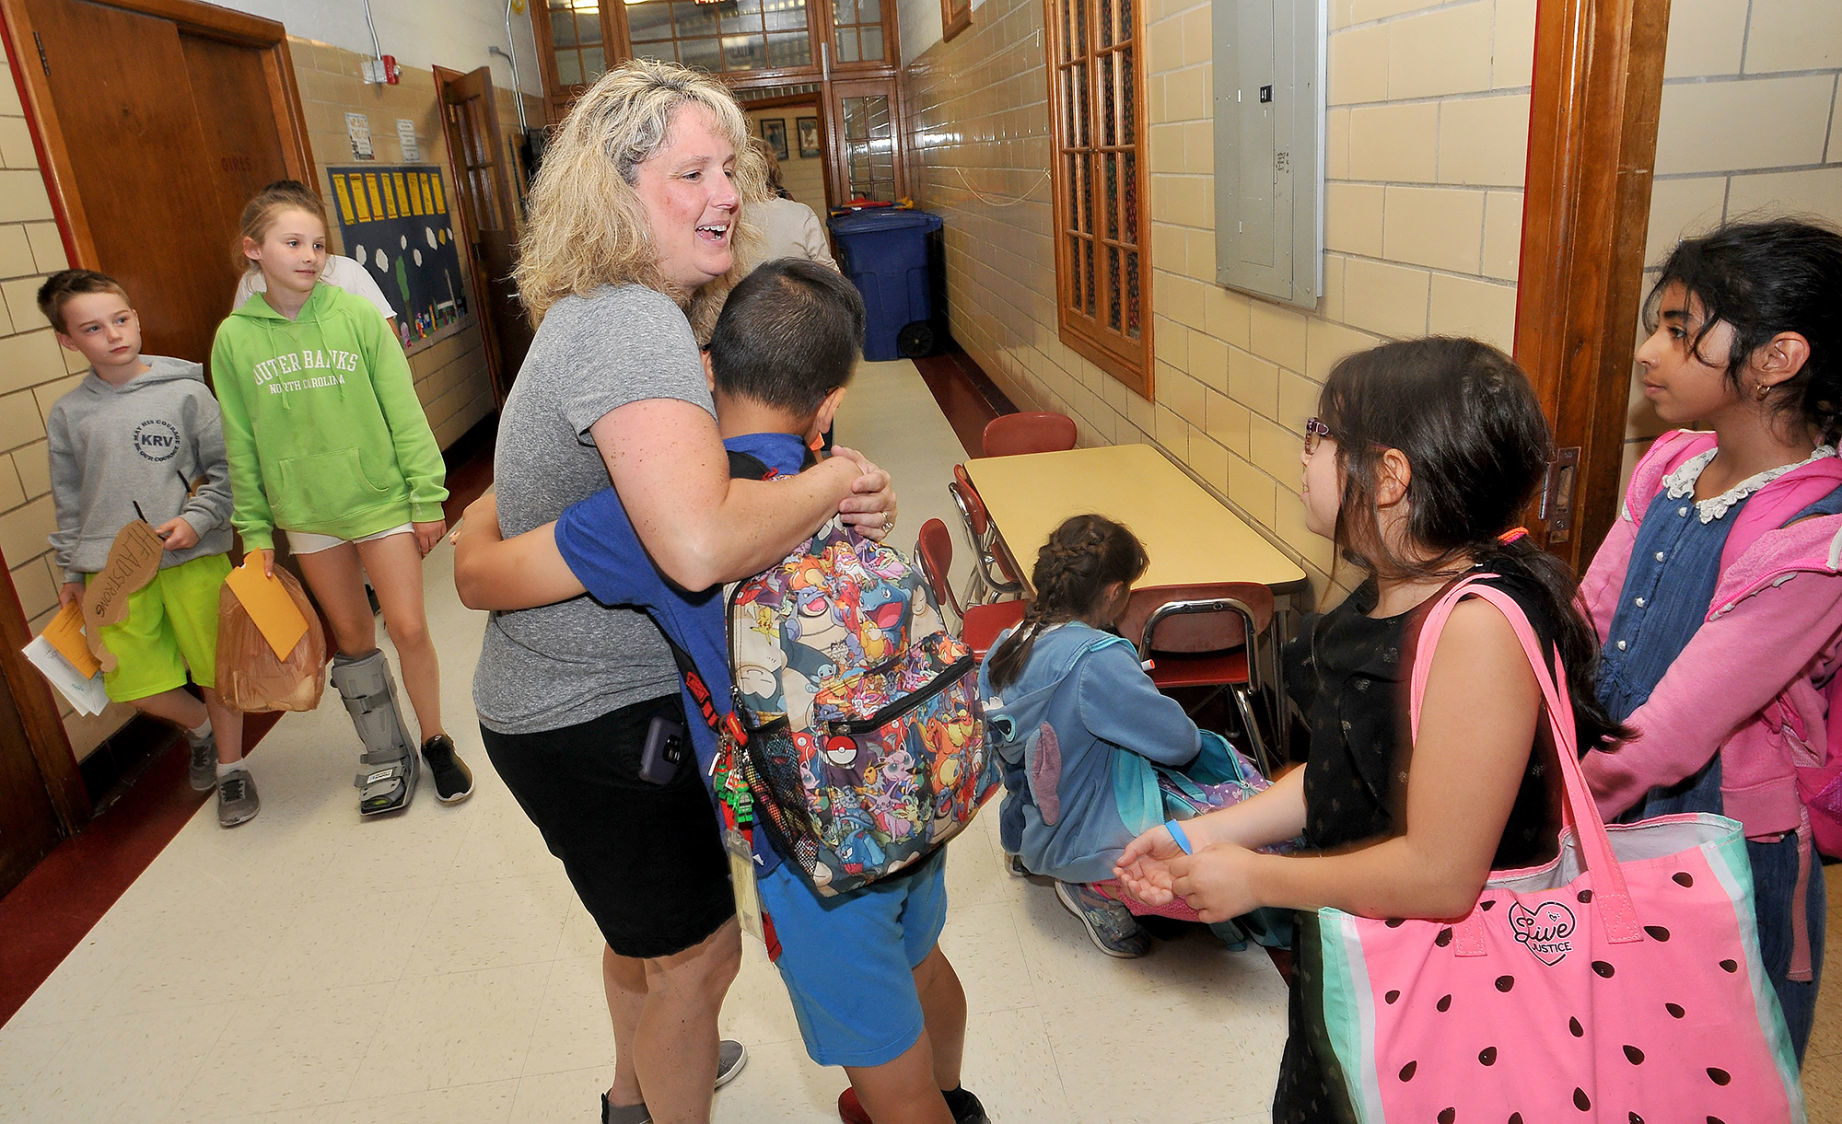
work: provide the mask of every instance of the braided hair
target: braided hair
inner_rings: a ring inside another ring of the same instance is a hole
[[[1039,552],[1030,578],[1034,594],[1018,627],[987,657],[990,684],[1000,690],[1019,678],[1037,637],[1045,627],[1086,617],[1099,609],[1107,588],[1117,582],[1128,588],[1143,575],[1150,561],[1143,546],[1127,527],[1097,514],[1071,516],[1056,529]]]

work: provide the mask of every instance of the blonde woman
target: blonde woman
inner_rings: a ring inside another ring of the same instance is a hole
[[[565,507],[613,484],[654,565],[681,587],[695,591],[754,573],[780,558],[833,511],[879,537],[894,521],[894,500],[885,474],[852,455],[832,458],[786,482],[731,481],[692,325],[711,323],[732,278],[745,208],[764,199],[761,163],[748,149],[745,117],[724,88],[703,74],[636,60],[606,74],[577,102],[549,148],[533,192],[516,281],[537,333],[502,413],[496,450],[497,518],[507,537],[556,519]],[[739,962],[738,928],[712,807],[691,755],[663,785],[638,776],[641,749],[654,719],[685,722],[674,658],[645,614],[580,598],[560,604],[492,615],[475,677],[475,701],[491,761],[564,868],[607,941],[603,976],[616,1043],[616,1076],[602,1103],[605,1121],[707,1121],[714,1087],[735,1074],[746,1055],[738,1043],[718,1043],[716,1017]]]

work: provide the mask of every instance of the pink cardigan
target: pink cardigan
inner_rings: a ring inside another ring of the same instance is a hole
[[[1725,813],[1743,824],[1748,838],[1769,839],[1806,827],[1805,813],[1795,785],[1795,765],[1821,763],[1827,749],[1828,701],[1818,685],[1828,683],[1842,657],[1842,515],[1814,517],[1782,529],[1779,524],[1842,483],[1842,459],[1829,458],[1793,471],[1763,487],[1740,511],[1706,620],[1643,705],[1626,720],[1637,735],[1614,752],[1591,751],[1583,759],[1583,769],[1607,817],[1625,811],[1654,786],[1673,784],[1693,774],[1720,751]],[[1660,437],[1635,469],[1622,512],[1582,580],[1581,593],[1602,643],[1605,639],[1626,577],[1639,519],[1673,467],[1714,445],[1713,434],[1677,430]]]
[[[1800,839],[1799,868],[1792,900],[1793,950],[1787,976],[1793,980],[1812,980],[1810,929],[1822,921],[1805,916],[1805,888],[1813,866],[1811,823],[1797,787],[1797,767],[1823,764],[1828,749],[1831,682],[1842,656],[1842,515],[1810,517],[1787,527],[1782,523],[1842,484],[1842,458],[1830,457],[1787,473],[1763,487],[1742,507],[1728,538],[1707,618],[1644,702],[1626,721],[1635,735],[1615,751],[1592,750],[1582,758],[1582,770],[1607,818],[1625,811],[1654,787],[1687,779],[1720,752],[1724,814],[1741,822],[1748,839],[1773,840],[1794,831]],[[1580,592],[1603,644],[1624,586],[1640,518],[1676,466],[1715,445],[1714,434],[1677,430],[1659,437],[1633,472],[1624,507],[1582,581]]]

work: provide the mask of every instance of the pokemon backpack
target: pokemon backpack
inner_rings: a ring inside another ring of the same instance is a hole
[[[973,656],[945,625],[930,585],[900,552],[856,535],[835,517],[779,564],[734,586],[727,598],[727,625],[735,708],[719,763],[719,789],[739,779],[752,798],[754,818],[783,857],[799,866],[822,897],[842,894],[910,867],[962,830],[1000,783],[995,758],[988,750]]]

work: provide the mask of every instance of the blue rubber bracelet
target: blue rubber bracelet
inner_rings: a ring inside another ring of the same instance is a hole
[[[1164,825],[1178,846],[1186,855],[1194,853],[1190,841],[1177,820],[1168,820]]]

